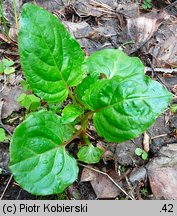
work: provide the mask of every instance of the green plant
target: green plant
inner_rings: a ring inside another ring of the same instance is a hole
[[[138,156],[139,156],[144,160],[148,159],[148,153],[144,151],[144,150],[140,148],[136,148],[135,150],[135,154]]]
[[[34,111],[39,107],[41,106],[40,98],[36,97],[34,94],[30,94],[28,95],[24,93],[23,93],[17,98],[17,102],[19,102],[19,104],[23,107],[24,107],[28,110]]]
[[[10,60],[3,58],[1,62],[0,63],[0,74],[4,73],[4,74],[8,75],[15,72],[15,68],[13,67],[14,63],[12,60]]]
[[[143,0],[143,2],[141,6],[144,10],[151,9],[152,7],[152,0]]]
[[[5,132],[3,128],[0,128],[0,142],[2,142],[6,140],[7,138]]]
[[[144,188],[140,189],[140,192],[142,196],[147,197],[148,195],[148,190],[145,186]]]
[[[177,104],[172,104],[174,105],[171,105],[170,111],[173,113],[176,113],[177,111]]]
[[[4,28],[5,29],[1,28],[2,33],[6,34],[7,37],[8,35],[8,29],[6,20],[4,16],[2,5],[2,0],[0,0],[0,24],[2,24]]]
[[[24,80],[21,80],[20,83],[24,91],[30,90],[28,83]]]
[[[92,145],[87,135],[86,131],[90,120],[92,119],[96,130],[99,135],[108,141],[113,142],[121,142],[136,137],[146,130],[167,107],[172,98],[172,94],[167,91],[161,84],[144,75],[144,66],[138,57],[129,57],[120,50],[107,49],[93,53],[90,57],[86,58],[82,50],[76,40],[72,38],[63,25],[57,18],[45,10],[32,4],[24,4],[20,20],[20,30],[18,36],[19,51],[21,64],[27,81],[31,89],[40,97],[48,103],[60,103],[64,101],[68,98],[71,103],[64,108],[61,115],[57,115],[52,111],[48,111],[44,109],[30,114],[26,118],[15,130],[10,145],[10,167],[15,179],[21,187],[33,194],[43,195],[61,193],[78,178],[78,168],[76,159],[68,153],[66,146],[80,136],[81,142],[87,144],[79,149],[78,158],[85,162],[93,163],[97,162],[101,159],[102,151]]]

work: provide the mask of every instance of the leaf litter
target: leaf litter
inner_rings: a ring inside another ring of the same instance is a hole
[[[70,5],[67,1],[41,1],[37,0],[37,4],[57,14],[63,20],[64,24],[79,42],[84,50],[89,54],[96,50],[104,48],[123,48],[128,53],[138,53],[141,57],[141,53],[151,57],[152,61],[150,67],[163,67],[168,69],[176,67],[177,61],[176,56],[177,48],[175,43],[177,34],[176,19],[169,9],[170,5],[167,10],[158,11],[157,9],[145,14],[141,12],[138,5],[130,2],[122,3],[115,1],[70,1]],[[145,168],[148,170],[147,174],[152,192],[155,198],[176,199],[176,194],[172,193],[176,185],[176,162],[174,158],[176,157],[176,145],[171,143],[177,142],[171,131],[176,125],[172,119],[176,118],[176,114],[169,117],[169,113],[158,118],[162,119],[151,130],[145,133],[149,136],[144,142],[146,152],[150,146],[150,151],[153,155],[151,162],[147,163],[134,155],[135,148],[143,146],[143,137],[139,137],[139,141],[134,141],[128,144],[122,149],[126,144],[116,145],[110,150],[114,158],[101,164],[103,170],[114,160],[118,167],[125,167],[125,173],[128,166],[137,167],[130,175],[124,175],[112,166],[111,169],[114,172],[113,179],[117,180],[117,173],[121,174],[123,181],[119,182],[122,187],[127,189],[131,185],[135,198],[136,196],[134,186],[138,187],[138,182],[147,182]],[[19,112],[20,108],[15,99],[22,93],[22,89],[19,83],[22,78],[16,74],[9,79],[4,87],[4,77],[1,76],[0,88],[4,88],[3,90],[0,95],[4,102],[1,119],[6,119],[14,112]],[[120,195],[120,190],[104,175],[100,173],[96,173],[84,167],[81,179],[83,181],[84,170],[87,170],[87,177],[84,181],[89,181],[97,197],[101,199],[114,198]],[[3,4],[6,19],[10,23],[12,29],[14,22],[14,11],[10,1],[5,0]],[[171,78],[166,78],[160,75],[160,79],[172,90],[176,84],[176,75]],[[72,19],[67,20],[65,14],[69,7],[74,8],[73,12]],[[23,3],[16,0],[18,14]],[[10,38],[16,42],[16,33],[11,32]],[[159,174],[162,180],[158,183]],[[108,186],[109,190],[102,190]],[[167,144],[168,143],[167,147],[162,147]],[[164,184],[165,188],[161,189]],[[84,7],[86,3],[88,7]],[[168,152],[164,155],[164,151]],[[166,120],[169,118],[169,122]],[[5,156],[8,158],[8,154]],[[30,196],[26,194],[26,197]],[[170,79],[174,82],[169,81]]]

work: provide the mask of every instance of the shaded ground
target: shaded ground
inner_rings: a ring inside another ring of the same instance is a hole
[[[168,108],[156,121],[155,124],[139,137],[121,144],[107,143],[96,134],[92,124],[90,124],[89,131],[90,136],[95,137],[92,141],[94,144],[105,149],[106,151],[101,162],[95,166],[91,166],[80,165],[80,172],[78,180],[74,185],[70,186],[66,192],[60,195],[41,197],[31,195],[22,189],[11,179],[11,175],[8,168],[9,158],[9,140],[0,143],[0,195],[2,195],[2,199],[163,199],[177,199],[177,195],[174,190],[177,185],[175,178],[177,174],[177,150],[176,146],[177,140],[177,114],[172,114]],[[87,55],[97,50],[105,48],[121,48],[127,53],[133,56],[139,56],[145,65],[150,68],[146,73],[161,83],[174,94],[173,104],[177,103],[177,83],[176,72],[171,70],[177,66],[177,47],[176,43],[177,35],[177,26],[176,22],[177,10],[177,1],[153,1],[152,7],[148,10],[142,10],[143,1],[139,4],[134,3],[134,1],[113,1],[105,0],[69,1],[64,0],[50,1],[45,1],[37,0],[37,4],[49,10],[59,18],[78,41]],[[2,122],[6,129],[7,133],[12,133],[15,128],[24,118],[26,112],[24,108],[20,107],[16,100],[23,91],[20,81],[23,79],[17,48],[17,36],[14,11],[12,6],[9,0],[3,1],[3,9],[7,24],[8,30],[7,33],[4,25],[1,21],[0,43],[0,58],[5,57],[15,61],[15,66],[16,72],[10,76],[0,75],[0,99],[1,105],[0,114]],[[144,149],[148,152],[149,156],[146,161],[134,154],[137,147]],[[25,1],[16,1],[17,5],[17,16]],[[164,68],[168,68],[170,73],[165,73]],[[157,73],[157,68],[163,68]],[[161,182],[156,181],[161,176]],[[165,188],[161,191],[159,188]],[[173,182],[170,180],[174,178]]]

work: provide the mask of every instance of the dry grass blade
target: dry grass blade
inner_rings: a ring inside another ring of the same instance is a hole
[[[0,198],[0,200],[2,200],[4,196],[4,195],[6,192],[8,188],[13,176],[11,175],[4,190]]]

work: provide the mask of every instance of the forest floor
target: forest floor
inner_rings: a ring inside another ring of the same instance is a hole
[[[14,72],[9,74],[0,74],[0,128],[5,128],[7,140],[0,142],[0,195],[1,199],[12,199],[16,200],[21,199],[81,199],[91,200],[100,199],[135,199],[139,200],[144,199],[177,199],[177,113],[173,112],[170,107],[164,112],[148,130],[138,138],[119,144],[105,142],[102,138],[98,137],[92,124],[89,125],[89,133],[93,138],[92,142],[105,150],[102,160],[97,164],[93,166],[80,164],[80,171],[78,180],[62,194],[44,197],[31,195],[25,191],[14,181],[8,168],[9,160],[9,146],[11,135],[18,124],[22,122],[28,111],[17,102],[17,98],[24,92],[21,82],[24,78],[20,63],[18,51],[17,32],[18,20],[23,4],[28,1],[15,0],[16,5],[16,9],[14,14],[14,6],[10,0],[3,0],[2,7],[3,17],[0,13],[0,61],[4,58],[14,61]],[[97,0],[57,0],[53,1],[47,0],[36,0],[31,2],[45,8],[58,17],[80,44],[86,55],[89,55],[95,51],[105,48],[112,48],[121,49],[131,56],[138,56],[142,61],[146,67],[146,74],[159,82],[175,95],[171,106],[177,104],[177,56],[177,1],[167,0],[152,1],[148,5],[145,1]],[[134,153],[137,148],[141,148],[148,153],[148,157],[144,159]]]

